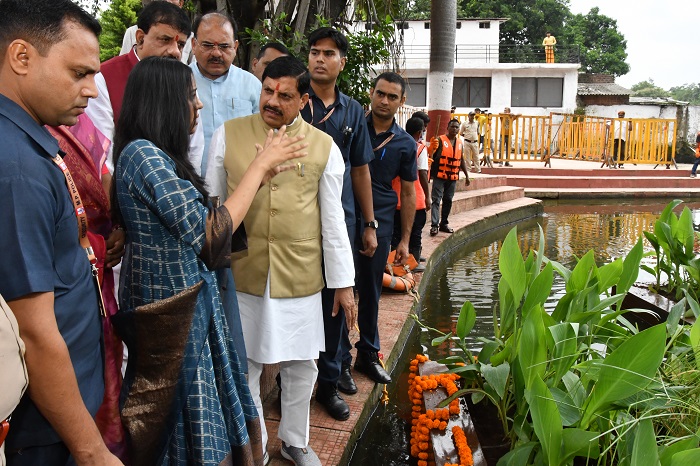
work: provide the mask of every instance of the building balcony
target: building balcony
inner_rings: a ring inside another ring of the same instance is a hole
[[[510,64],[517,63],[545,63],[545,54],[544,47],[540,45],[477,44],[456,44],[454,54],[455,64],[493,64],[506,63]],[[556,45],[555,50],[555,63],[570,64],[580,64],[580,45]],[[430,60],[430,45],[404,44],[404,57],[407,63],[424,62]]]

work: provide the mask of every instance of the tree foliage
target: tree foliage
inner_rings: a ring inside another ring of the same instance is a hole
[[[662,98],[669,97],[670,93],[660,87],[655,85],[651,77],[649,80],[640,82],[636,84],[631,87],[631,91],[633,92],[633,96],[640,97],[653,97]]]
[[[606,73],[618,76],[626,74],[631,69],[625,61],[627,57],[626,48],[627,42],[617,28],[617,21],[599,13],[599,8],[593,7],[587,15],[578,14],[570,16],[565,25],[563,37],[565,43],[578,44],[581,48],[581,64],[584,71],[592,73]]]
[[[309,31],[319,27],[332,25],[342,30],[348,38],[349,46],[346,64],[338,79],[338,85],[341,91],[354,98],[364,105],[369,105],[369,97],[368,92],[371,86],[372,76],[372,66],[388,62],[390,58],[389,46],[393,43],[394,26],[391,17],[385,17],[380,22],[374,22],[372,30],[357,32],[345,29],[342,24],[333,24],[327,19],[316,15]],[[252,43],[258,47],[270,41],[278,41],[284,43],[294,54],[305,62],[308,56],[307,34],[299,34],[287,20],[287,15],[283,12],[280,16],[262,21],[262,28],[254,30],[249,28],[246,31]]]
[[[626,74],[629,70],[629,65],[625,61],[627,57],[625,37],[617,30],[617,21],[599,13],[599,8],[593,8],[585,15],[571,13],[568,0],[458,0],[458,18],[508,18],[500,27],[500,43],[506,45],[540,45],[546,32],[550,32],[557,38],[559,45],[579,45],[581,53],[581,64],[584,71],[599,73],[608,73],[617,76]],[[430,15],[430,0],[414,0],[409,2],[406,14],[406,19],[428,19]],[[523,56],[521,61],[529,59]]]
[[[114,0],[106,11],[101,15],[99,20],[102,27],[102,33],[99,38],[100,48],[100,60],[104,61],[119,54],[126,29],[136,23],[138,10],[139,12],[141,8],[141,0]]]
[[[679,86],[671,87],[669,91],[672,98],[681,101],[688,102],[692,105],[700,105],[700,83],[692,83]]]

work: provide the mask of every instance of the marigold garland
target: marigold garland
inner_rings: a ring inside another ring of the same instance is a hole
[[[450,415],[459,415],[460,411],[459,401],[457,398],[450,403],[448,408],[443,408],[432,410],[427,410],[423,414],[423,392],[427,390],[433,390],[442,385],[450,396],[459,390],[454,382],[460,377],[456,374],[450,373],[436,374],[425,376],[418,376],[418,365],[429,360],[427,356],[418,353],[410,363],[408,380],[409,384],[408,394],[412,404],[412,422],[410,443],[412,456],[418,459],[418,466],[428,466],[432,455],[432,450],[430,446],[430,429],[437,429],[441,431],[446,430]],[[462,429],[456,426],[453,430],[453,436],[459,457],[460,463],[454,466],[473,465],[471,453]],[[455,431],[461,432],[461,438]]]

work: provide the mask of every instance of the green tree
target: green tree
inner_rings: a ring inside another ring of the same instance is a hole
[[[305,61],[308,56],[307,33],[321,26],[332,26],[342,30],[348,39],[349,45],[346,64],[338,79],[339,89],[365,106],[369,104],[369,97],[368,93],[372,82],[372,66],[390,62],[390,48],[393,43],[394,27],[391,17],[386,17],[379,21],[374,23],[371,30],[359,32],[350,31],[343,28],[343,24],[335,24],[317,14],[310,28],[303,34],[299,33],[287,19],[287,14],[282,12],[279,16],[262,21],[262,27],[255,29],[246,28],[246,33],[253,45],[260,46],[271,41],[278,41],[284,43],[296,56]]]
[[[671,87],[669,91],[672,98],[681,101],[688,102],[692,105],[700,105],[700,83],[695,83],[693,84],[686,84],[679,86]]]
[[[669,97],[670,93],[660,87],[656,86],[651,78],[649,80],[643,81],[636,84],[631,87],[633,94],[631,95],[638,97],[657,97],[662,98]]]
[[[627,57],[626,48],[626,41],[623,35],[618,31],[616,20],[599,13],[599,8],[595,7],[591,9],[589,13],[585,15],[580,14],[572,15],[565,24],[562,38],[564,43],[580,45],[581,55],[581,64],[584,71],[592,73],[606,73],[618,76],[626,74],[631,69],[625,61]]]
[[[100,45],[100,60],[104,61],[119,54],[126,29],[136,23],[138,10],[139,12],[141,8],[141,0],[114,0],[106,11],[101,15],[100,20],[103,29],[99,39]]]

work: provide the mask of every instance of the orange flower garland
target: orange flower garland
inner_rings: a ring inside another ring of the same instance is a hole
[[[428,410],[423,414],[423,392],[427,390],[433,390],[441,386],[446,390],[449,396],[455,393],[458,389],[454,381],[460,377],[456,374],[450,373],[436,374],[425,376],[418,376],[418,365],[429,360],[427,356],[419,354],[410,362],[409,387],[408,393],[412,404],[412,422],[410,443],[412,456],[418,459],[418,466],[428,466],[432,453],[430,446],[430,429],[445,431],[450,415],[458,415],[460,412],[459,399],[454,399],[447,408]],[[454,466],[472,465],[471,451],[468,446],[463,431],[459,443],[454,428],[453,433],[461,464]],[[460,432],[462,428],[456,427]]]

